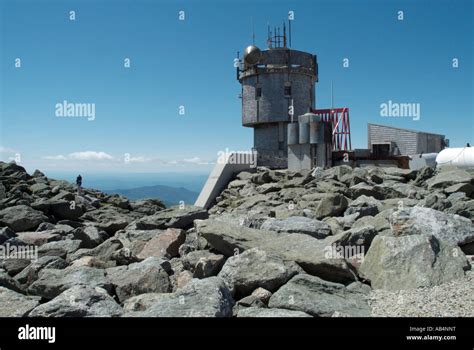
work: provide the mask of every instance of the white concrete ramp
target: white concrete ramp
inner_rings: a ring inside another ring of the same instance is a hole
[[[202,207],[207,209],[212,205],[216,198],[227,185],[233,177],[236,174],[242,171],[255,169],[251,162],[236,162],[235,159],[244,159],[248,155],[244,152],[231,153],[224,161],[218,161],[208,178],[195,203],[195,206]]]

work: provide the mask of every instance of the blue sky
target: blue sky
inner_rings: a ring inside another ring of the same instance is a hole
[[[366,147],[367,121],[445,134],[454,147],[473,141],[474,132],[473,83],[473,2],[469,0],[350,1],[270,0],[234,1],[147,1],[1,0],[0,34],[0,159],[7,160],[20,154],[21,164],[31,171],[37,168],[46,171],[111,171],[116,172],[209,171],[220,150],[248,150],[253,144],[252,129],[241,127],[240,84],[236,81],[233,60],[251,41],[251,24],[253,19],[257,45],[265,49],[267,24],[280,25],[290,11],[294,11],[292,48],[318,54],[319,81],[317,85],[316,108],[325,108],[331,105],[330,86],[333,81],[335,107],[350,107],[353,147]],[[420,103],[421,119],[380,117],[380,104],[390,100],[402,103]],[[95,103],[96,119],[55,117],[55,105],[65,100],[76,103]],[[69,11],[76,11],[76,21],[69,21]],[[124,68],[124,58],[131,58],[131,68]],[[459,59],[459,68],[452,68],[453,57]],[[179,21],[179,10],[185,11],[185,21]],[[15,58],[21,58],[21,68],[15,68]],[[343,58],[349,58],[349,68],[343,68]],[[185,106],[185,115],[179,115],[179,105]],[[403,11],[404,21],[398,21],[398,11]],[[125,154],[129,155],[129,162],[124,162]]]

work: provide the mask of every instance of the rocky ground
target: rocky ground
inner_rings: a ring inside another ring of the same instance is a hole
[[[389,168],[352,169],[348,165],[302,173],[258,168],[255,173],[241,172],[227,187],[209,211],[186,205],[166,209],[159,200],[128,201],[125,197],[108,195],[95,190],[83,189],[80,193],[69,183],[46,178],[39,170],[30,175],[19,165],[0,162],[0,316],[60,317],[64,316],[251,317],[438,316],[473,316],[474,280],[470,271],[474,244],[474,180],[471,174],[455,168],[444,168],[440,172],[426,167],[418,171]]]

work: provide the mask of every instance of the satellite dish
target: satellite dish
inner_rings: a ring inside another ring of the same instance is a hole
[[[250,65],[254,65],[258,63],[261,59],[262,53],[260,49],[256,46],[254,45],[250,45],[245,49],[244,56],[244,62]]]

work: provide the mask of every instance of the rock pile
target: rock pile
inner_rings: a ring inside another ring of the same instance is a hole
[[[370,316],[380,314],[380,296],[395,293],[423,291],[469,280],[464,275],[471,269],[470,256],[474,251],[474,178],[468,172],[450,167],[437,172],[427,167],[418,171],[390,168],[352,168],[344,166],[310,172],[293,172],[260,168],[255,173],[241,172],[226,188],[209,211],[187,205],[166,209],[159,200],[130,201],[123,197],[83,188],[80,193],[70,183],[50,179],[37,170],[31,176],[20,165],[0,162],[0,316],[59,317],[63,316],[252,317]]]

